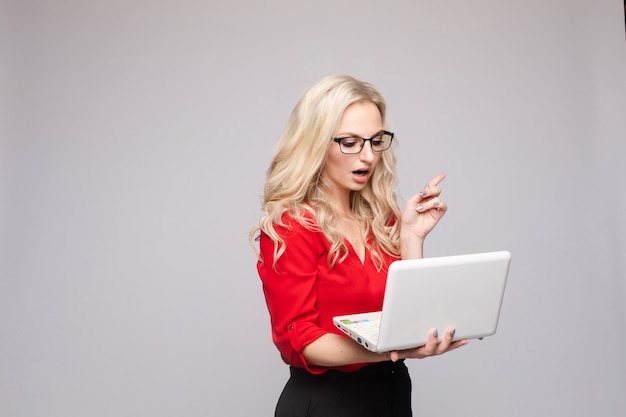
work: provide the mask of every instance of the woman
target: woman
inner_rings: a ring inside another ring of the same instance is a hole
[[[333,316],[381,310],[387,270],[390,263],[398,259],[422,258],[424,240],[445,213],[448,206],[440,199],[439,183],[446,177],[438,174],[416,195],[407,201],[402,214],[396,203],[395,188],[397,179],[392,145],[394,134],[387,130],[385,101],[373,86],[348,76],[330,76],[320,81],[304,94],[294,109],[285,130],[279,140],[274,158],[268,171],[264,192],[264,216],[250,234],[260,240],[258,269],[271,319],[273,340],[286,363],[290,365],[291,376],[278,402],[275,416],[411,416],[411,382],[403,359],[422,358],[447,352],[464,345],[466,340],[452,342],[455,329],[449,329],[439,338],[438,329],[433,329],[426,345],[413,349],[379,354],[368,351],[335,328],[332,321]]]

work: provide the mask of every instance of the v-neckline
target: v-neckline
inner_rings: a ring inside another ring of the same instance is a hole
[[[355,247],[352,242],[348,239],[344,237],[344,239],[347,244],[357,258],[360,262],[361,265],[364,266],[366,260],[367,254],[367,250],[366,245],[363,245],[363,253],[361,258],[361,255],[357,251]]]

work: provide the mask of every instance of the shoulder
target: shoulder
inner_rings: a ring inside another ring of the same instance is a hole
[[[259,247],[262,263],[283,270],[289,270],[292,264],[305,265],[316,260],[325,250],[324,234],[318,229],[313,213],[297,217],[290,214],[284,214],[279,222],[272,223],[271,230],[266,230],[261,232]]]
[[[316,234],[321,232],[317,223],[314,212],[308,210],[304,210],[297,215],[288,211],[282,215],[280,221],[272,225],[276,233],[282,238],[286,238],[299,235],[309,235]]]
[[[316,240],[323,236],[315,218],[315,214],[312,210],[307,208],[302,210],[297,214],[290,212],[283,213],[278,221],[273,222],[261,230],[260,237],[261,245],[265,246],[271,243],[281,245],[300,240],[307,241],[311,241]]]

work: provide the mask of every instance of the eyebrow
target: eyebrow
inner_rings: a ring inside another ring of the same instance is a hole
[[[355,133],[349,132],[342,132],[344,133],[339,133],[334,137],[343,138],[351,137],[364,138],[359,135]],[[384,133],[385,130],[383,128],[369,138],[372,138],[380,134]]]

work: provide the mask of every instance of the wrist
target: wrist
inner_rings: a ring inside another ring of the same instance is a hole
[[[402,237],[401,235],[400,242],[400,255],[401,259],[416,259],[423,258],[424,239],[413,235]]]

